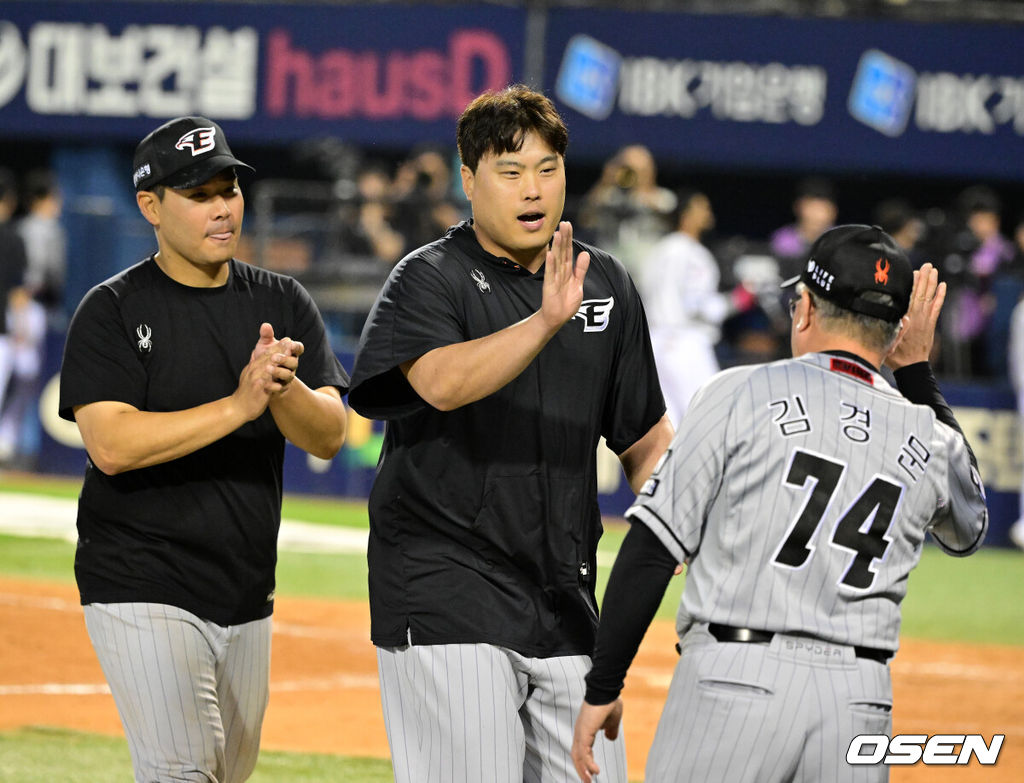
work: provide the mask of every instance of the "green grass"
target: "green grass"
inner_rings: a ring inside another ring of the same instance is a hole
[[[1024,555],[1013,550],[985,549],[967,559],[950,558],[933,547],[927,547],[919,566],[911,574],[908,595],[903,604],[903,637],[939,640],[1024,645],[1024,601],[1019,600],[1020,587],[1024,582]],[[289,596],[367,600],[367,561],[363,554],[315,554],[280,552],[278,570],[278,597],[284,600]],[[73,583],[74,544],[55,540],[0,536],[0,575]],[[677,576],[670,584],[657,616],[664,619],[674,619],[684,582]],[[610,569],[603,565],[599,569],[599,600]],[[607,546],[614,547],[614,539],[622,537],[613,531]]]
[[[946,555],[934,547],[927,547],[921,561],[909,577],[908,593],[902,605],[903,623],[900,636],[926,639],[1024,645],[1024,604],[1021,593],[1024,582],[1024,554],[1016,550],[989,548],[965,558],[954,558]]]
[[[311,496],[289,494],[283,498],[282,513],[283,518],[314,523],[368,529],[369,524],[365,501],[351,501]],[[35,494],[51,497],[77,499],[81,486],[81,479],[38,476],[27,474],[0,474],[0,492],[13,492]]]
[[[287,495],[283,498],[281,518],[320,524],[365,529],[369,528],[368,512],[365,501],[352,501],[297,495]]]
[[[1024,581],[1024,556],[1015,550],[987,549],[965,559],[948,558],[934,547],[926,547],[921,563],[911,574],[908,595],[903,605],[903,636],[928,639],[1024,645],[1024,602],[1017,599]],[[283,598],[291,596],[363,600],[367,598],[365,555],[312,554],[280,552],[278,570],[278,594]],[[61,541],[0,536],[0,574],[68,583],[73,582],[74,545]],[[287,519],[367,529],[368,523],[365,502],[306,496],[286,495],[282,513]],[[4,474],[0,476],[0,491],[30,492],[48,496],[75,498],[81,481],[17,474]],[[599,550],[607,556],[618,550],[627,528],[623,521],[609,520]],[[679,577],[672,579],[657,616],[666,619],[674,618],[684,582]],[[610,570],[607,566],[598,566],[599,601]]]
[[[74,583],[73,567],[75,546],[68,542],[52,539],[27,538],[5,535],[0,535],[0,574],[10,577],[28,578],[67,583]]]
[[[339,598],[349,600],[368,600],[366,556],[361,554],[315,554],[280,552],[278,557],[277,580],[277,594],[279,598],[290,596],[325,598]]]
[[[365,554],[315,554],[280,552],[277,572],[278,594],[309,597],[352,599],[358,600],[367,598],[367,568]],[[68,542],[52,539],[27,538],[0,534],[0,574],[11,577],[45,580],[69,584],[74,582],[73,566],[75,546]]]
[[[77,498],[81,487],[81,479],[75,479],[16,473],[0,473],[0,492],[20,492],[60,498]]]
[[[910,579],[909,594],[904,603],[903,636],[926,639],[1024,645],[1024,602],[1017,599],[1024,580],[1024,557],[1017,551],[989,549],[962,560],[950,558],[930,546]],[[0,734],[0,779],[31,783],[59,780],[71,783],[113,783],[131,779],[131,767],[124,739],[50,728],[25,728]],[[284,601],[289,596],[366,600],[366,556],[280,552],[278,568],[278,594]],[[309,783],[327,781],[374,783],[393,780],[388,760],[264,751],[251,781],[255,783]],[[73,583],[74,544],[62,541],[0,536],[0,575]],[[289,495],[284,501],[284,517],[295,520],[367,528],[365,503]],[[47,496],[73,498],[78,495],[79,481],[0,475],[0,491],[32,492]],[[684,580],[675,577],[670,585],[657,616],[668,619],[675,615]],[[616,552],[627,529],[623,523],[610,521],[600,547],[603,553]],[[608,580],[609,566],[599,566],[599,591]]]
[[[132,770],[126,741],[122,738],[60,729],[31,727],[0,734],[0,780],[24,783],[51,783],[58,780],[64,783],[121,783],[132,780]],[[250,783],[386,783],[393,780],[390,764],[387,760],[326,755],[262,751]]]

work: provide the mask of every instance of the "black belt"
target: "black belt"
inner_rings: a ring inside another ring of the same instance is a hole
[[[720,642],[763,643],[769,643],[773,638],[775,633],[712,623],[708,627],[709,632]],[[855,655],[859,658],[868,659],[884,664],[888,662],[894,653],[885,649],[858,646],[854,646]]]

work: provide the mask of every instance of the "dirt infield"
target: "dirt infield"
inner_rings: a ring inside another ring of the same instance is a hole
[[[275,617],[270,704],[264,730],[264,747],[269,749],[387,757],[387,747],[378,697],[375,655],[368,640],[369,616],[365,604],[284,598],[278,602]],[[959,783],[1017,781],[1024,764],[1024,652],[1018,647],[959,645],[905,640],[892,666],[896,703],[893,732],[918,734],[957,733],[1006,734],[997,766],[982,768],[975,759],[968,767],[924,767],[894,768],[891,779],[899,783]],[[0,730],[32,725],[48,725],[120,735],[120,722],[87,638],[74,587],[0,578]],[[626,695],[626,729],[631,778],[639,779],[675,661],[674,634],[669,623],[658,621],[646,638],[631,673]]]

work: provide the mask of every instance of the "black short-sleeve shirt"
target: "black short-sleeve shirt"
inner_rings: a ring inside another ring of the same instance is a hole
[[[361,414],[387,420],[384,447],[369,504],[371,527],[369,553],[372,638],[380,646],[405,644],[409,632],[414,643],[494,643],[535,656],[591,653],[597,616],[594,596],[596,547],[602,529],[596,489],[596,448],[601,435],[618,454],[643,437],[665,412],[641,302],[624,268],[608,254],[576,242],[574,250],[592,253],[581,307],[519,376],[489,397],[449,412],[437,411],[417,395],[397,366],[440,346],[484,337],[528,317],[542,305],[543,267],[536,274],[481,249],[470,223],[461,223],[440,240],[417,251],[396,265],[368,317],[355,362],[350,403]]]
[[[108,477],[88,461],[78,511],[78,542],[75,571],[83,603],[140,601],[171,604],[223,625],[247,622],[271,614],[281,501],[284,440],[269,411],[223,438],[182,458]],[[270,322],[277,337],[291,337],[305,344],[297,375],[311,388],[334,386],[344,393],[350,380],[328,344],[320,314],[306,291],[293,279],[232,260],[228,284],[215,288],[192,288],[175,282],[150,258],[91,289],[78,307],[69,327],[60,380],[60,416],[73,421],[73,407],[99,401],[120,401],[146,411],[179,411],[231,395],[258,339],[260,323]]]

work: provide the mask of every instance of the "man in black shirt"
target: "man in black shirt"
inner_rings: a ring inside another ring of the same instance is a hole
[[[619,456],[632,487],[638,490],[671,440],[641,301],[623,266],[604,252],[573,241],[570,223],[564,222],[566,128],[549,99],[518,85],[474,99],[458,122],[463,187],[474,216],[397,264],[367,319],[356,360],[350,402],[357,412],[387,421],[384,447],[370,501],[369,575],[372,641],[377,645],[384,713],[397,781],[531,781],[572,779],[571,734],[594,644],[596,549],[602,530],[596,490],[596,450],[601,436]],[[626,780],[622,741],[601,747],[608,781]]]
[[[71,321],[61,371],[60,416],[77,422],[89,456],[79,506],[75,569],[89,633],[120,712],[138,781],[245,781],[254,769],[268,693],[270,637],[285,438],[313,455],[330,459],[345,439],[346,412],[341,398],[350,380],[328,344],[319,311],[297,281],[234,260],[245,207],[234,170],[247,166],[233,156],[219,126],[204,117],[184,117],[168,122],[143,139],[135,153],[134,178],[140,210],[154,228],[159,252],[89,291]]]

